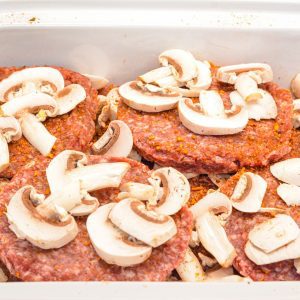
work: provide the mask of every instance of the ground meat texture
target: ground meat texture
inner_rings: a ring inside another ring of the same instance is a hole
[[[191,172],[209,174],[231,173],[236,171],[242,166],[251,167],[265,166],[272,162],[277,161],[290,151],[289,142],[292,126],[291,120],[292,112],[292,98],[291,93],[287,90],[279,88],[277,84],[273,83],[263,84],[263,88],[270,92],[276,101],[278,112],[277,120],[262,120],[258,122],[253,120],[249,120],[247,127],[240,133],[234,135],[220,136],[205,136],[195,134],[183,126],[179,118],[177,109],[172,110],[159,113],[150,113],[140,112],[130,108],[124,103],[120,103],[118,113],[118,118],[126,122],[132,130],[134,139],[134,144],[141,156],[162,166],[171,166],[186,172]],[[214,80],[211,88],[219,91],[223,99],[226,108],[229,108],[229,92],[233,90],[233,85],[222,84]]]
[[[233,209],[233,212],[228,221],[225,227],[226,232],[237,252],[237,257],[234,261],[234,266],[239,273],[244,276],[248,276],[256,281],[270,281],[274,280],[278,281],[287,280],[300,280],[300,275],[296,273],[296,270],[293,265],[293,259],[271,264],[259,266],[249,260],[244,252],[244,248],[247,241],[249,232],[256,225],[272,217],[272,215],[259,213],[253,214],[243,213]],[[294,218],[298,225],[300,226],[300,211],[299,207],[289,207],[278,197],[276,190],[280,182],[273,177],[268,168],[261,168],[263,169],[251,170],[250,171],[258,174],[266,180],[268,185],[266,193],[263,202],[263,207],[275,207],[283,209]],[[221,187],[221,191],[230,196],[240,176],[246,170],[242,170],[238,173],[229,179],[225,185]]]
[[[67,149],[72,149],[82,151],[86,151],[89,147],[93,136],[95,132],[95,122],[98,103],[96,90],[92,88],[90,80],[81,74],[59,67],[54,67],[61,72],[65,80],[65,86],[72,84],[80,84],[85,88],[87,96],[85,100],[75,107],[70,113],[55,117],[56,118],[49,118],[43,123],[50,133],[55,136],[57,140],[52,150],[50,157],[54,156],[60,152]],[[39,155],[41,155],[23,136],[19,141],[9,143],[10,160],[10,164],[8,168],[1,172],[0,176],[10,178],[23,166]],[[0,80],[2,80],[14,72],[23,68],[0,68]]]
[[[27,183],[33,185],[39,192],[49,194],[49,189],[45,176],[45,169],[49,162],[49,159],[44,158],[27,167],[23,168],[13,179],[10,184],[4,186],[0,198],[0,208],[1,212],[0,223],[0,257],[11,273],[22,280],[27,281],[96,281],[100,280],[111,281],[165,281],[171,273],[182,261],[189,242],[192,228],[192,216],[188,209],[184,208],[174,216],[178,232],[172,239],[163,245],[154,249],[150,258],[145,262],[134,267],[123,268],[113,265],[108,265],[97,255],[92,246],[85,225],[86,217],[76,218],[79,228],[79,235],[67,245],[59,249],[43,250],[33,246],[28,241],[17,239],[14,233],[9,229],[5,213],[5,206],[16,191]],[[105,159],[98,156],[89,157],[89,164],[104,161],[124,161],[130,164],[131,168],[123,178],[123,183],[132,180],[142,183],[146,183],[150,173],[149,169],[140,163],[127,159]],[[93,193],[102,204],[115,200],[118,189],[107,189]]]

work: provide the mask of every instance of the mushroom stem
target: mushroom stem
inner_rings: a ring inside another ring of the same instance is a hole
[[[196,221],[196,227],[199,239],[204,248],[213,255],[221,266],[225,268],[231,266],[233,261],[236,256],[236,252],[229,240],[224,229],[221,225],[217,217],[213,213],[209,212],[205,212],[205,213],[199,216]]]
[[[138,80],[140,80],[144,82],[145,83],[151,83],[157,80],[159,80],[168,76],[172,75],[172,71],[170,66],[164,66],[166,67],[161,67],[150,71],[138,77]]]
[[[24,136],[32,146],[36,148],[41,154],[45,156],[49,154],[51,151],[56,141],[56,137],[55,137],[49,133],[49,132],[43,124],[33,115],[29,113],[24,113],[19,120],[21,126],[22,132]]]

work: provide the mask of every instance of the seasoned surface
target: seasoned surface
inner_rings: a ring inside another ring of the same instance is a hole
[[[270,92],[275,99],[278,109],[278,115],[276,120],[265,120],[257,122],[251,119],[243,132],[234,135],[220,136],[203,136],[195,134],[183,126],[180,121],[177,109],[175,109],[157,114],[153,113],[143,113],[130,108],[124,103],[119,104],[118,118],[126,122],[133,132],[135,146],[142,156],[163,166],[172,166],[186,172],[207,173],[228,173],[236,171],[241,167],[245,166],[249,167],[264,166],[271,162],[276,161],[285,155],[290,151],[289,142],[292,126],[291,120],[292,108],[292,97],[289,91],[280,88],[274,83],[264,84],[264,88]],[[227,109],[229,104],[229,92],[232,91],[232,86],[219,83],[215,79],[211,89],[219,90]]]
[[[33,246],[29,242],[20,240],[9,230],[5,213],[5,206],[17,189],[27,184],[31,184],[40,192],[49,194],[49,188],[46,181],[45,169],[50,160],[45,158],[37,161],[32,165],[21,170],[12,180],[10,184],[4,186],[0,195],[0,208],[1,212],[0,223],[0,258],[14,276],[26,281],[64,281],[69,280],[76,281],[80,280],[85,281],[109,280],[130,281],[139,280],[148,281],[162,281],[166,279],[182,260],[188,245],[192,228],[192,217],[190,212],[184,207],[175,217],[178,231],[177,235],[165,244],[153,250],[151,257],[145,262],[137,266],[125,268],[107,264],[100,259],[93,249],[85,225],[86,218],[77,218],[79,233],[75,240],[60,249],[54,250],[43,250]],[[128,161],[132,167],[123,178],[123,182],[134,181],[145,183],[150,174],[149,168],[135,161],[115,158],[108,161]],[[93,193],[102,204],[115,200],[118,189],[107,189]],[[98,156],[91,156],[88,163],[94,163],[107,160]]]
[[[72,149],[82,151],[86,151],[87,150],[95,132],[95,126],[94,122],[96,115],[98,103],[97,98],[97,92],[92,87],[89,79],[78,73],[59,67],[54,67],[61,72],[65,80],[65,86],[74,83],[82,85],[85,88],[87,96],[85,100],[69,113],[53,118],[49,118],[43,123],[52,135],[54,135],[57,139],[53,149],[52,154],[55,155],[66,149]],[[11,178],[20,168],[33,159],[41,154],[33,147],[29,143],[23,136],[21,139],[15,142],[9,143],[10,161],[10,166],[0,174],[1,177],[6,177]],[[0,81],[13,73],[21,68],[0,68]]]

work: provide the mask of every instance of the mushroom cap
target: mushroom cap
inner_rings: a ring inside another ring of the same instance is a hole
[[[161,168],[156,170],[151,174],[151,178],[160,180],[163,186],[163,194],[158,203],[154,208],[157,213],[167,215],[174,215],[186,204],[190,197],[190,186],[188,181],[186,177],[181,173],[175,169],[171,167]]]
[[[104,88],[109,82],[109,80],[104,77],[98,75],[86,74],[82,74],[85,76],[90,80],[93,87],[94,88],[98,90]]]
[[[289,184],[293,184],[299,186],[300,186],[300,171],[299,173],[300,165],[300,158],[291,158],[276,163],[270,166],[270,170],[273,176],[282,181]]]
[[[295,129],[296,127],[296,129],[300,127],[300,99],[297,99],[293,101],[293,125]]]
[[[191,107],[192,103],[187,99],[181,99],[178,104],[178,109],[179,117],[183,125],[194,133],[202,135],[225,135],[238,133],[242,131],[246,126],[248,122],[248,114],[246,109],[242,107],[238,112],[226,117],[222,118],[214,117],[205,115],[200,112],[195,110]]]
[[[232,206],[236,209],[243,212],[252,213],[258,212],[260,210],[262,203],[264,197],[267,189],[267,182],[259,175],[249,172],[247,172],[242,175],[237,183],[232,195],[230,199],[232,202]]]
[[[255,226],[249,233],[248,238],[251,243],[266,253],[269,253],[282,247],[295,240],[299,236],[300,232],[299,228],[297,224],[292,217],[284,214],[277,214],[275,217],[268,220]]]
[[[58,91],[64,88],[64,79],[61,73],[57,70],[53,68],[47,67],[35,67],[33,68],[26,68],[22,70],[14,72],[8,77],[4,79],[0,82],[0,100],[4,102],[8,101],[8,93],[15,87],[19,87],[24,83],[28,82],[32,82],[36,83],[37,82],[51,85],[51,88],[55,88],[54,92]]]
[[[70,84],[63,89],[56,93],[55,98],[58,106],[58,110],[57,114],[60,115],[65,114],[69,112],[74,109],[77,105],[86,99],[86,92],[84,88],[80,85],[78,84]]]
[[[285,184],[280,184],[277,188],[277,193],[284,202],[289,206],[300,206],[300,187],[292,184],[287,184],[283,183]]]
[[[200,61],[196,61],[197,69],[197,73],[198,73],[197,77],[187,82],[186,85],[189,89],[192,89],[205,90],[209,88],[212,82],[212,76],[210,68],[210,65],[204,62]]]
[[[216,75],[217,79],[222,82],[233,84],[235,83],[238,75],[242,73],[249,72],[255,73],[260,79],[259,85],[261,83],[265,83],[273,80],[273,73],[271,68],[268,64],[260,63],[246,63],[248,64],[243,64],[233,65],[221,67],[217,70],[217,74]]]
[[[19,140],[22,136],[22,131],[20,125],[18,121],[15,117],[9,116],[2,116],[4,117],[0,117],[0,132],[6,139],[8,143],[12,141],[14,141]]]
[[[177,228],[175,222],[171,217],[159,214],[152,210],[147,210],[143,202],[140,201],[133,198],[128,198],[120,201],[113,207],[109,215],[110,220],[119,228],[126,233],[152,247],[157,247],[163,244],[173,237],[177,232]]]
[[[112,209],[117,204],[111,203],[100,207],[88,217],[86,225],[88,233],[94,248],[97,253],[106,263],[126,267],[142,263],[150,257],[152,250],[152,248],[148,246],[136,243],[130,242],[128,236],[111,223],[108,217]]]
[[[42,155],[47,156],[51,151],[56,141],[56,137],[50,134],[50,133],[46,128],[37,118],[37,117],[32,114],[28,113],[23,113],[19,120],[21,128],[23,135],[31,145],[39,151]]]
[[[111,121],[105,133],[93,144],[92,148],[95,153],[105,156],[118,157],[127,157],[130,153],[132,149],[133,145],[133,137],[130,129],[126,123],[122,121],[118,120],[113,120],[115,121]]]
[[[179,93],[153,86],[146,86],[137,81],[132,81],[124,84],[119,87],[119,93],[125,103],[132,108],[138,110],[146,112],[159,112],[172,109],[176,106],[178,101],[182,98]],[[151,91],[148,89],[152,89]]]
[[[78,232],[77,225],[73,217],[69,216],[68,218],[68,222],[62,222],[62,224],[56,224],[47,222],[37,211],[35,206],[31,203],[37,201],[35,198],[37,197],[35,189],[31,186],[25,186],[18,190],[11,199],[7,207],[7,217],[10,224],[9,228],[16,234],[18,238],[27,240],[35,246],[44,249],[60,248],[67,244],[75,238]]]
[[[19,117],[23,114],[28,112],[31,113],[37,113],[41,110],[45,111],[46,116],[53,117],[57,116],[58,110],[58,105],[55,99],[47,94],[38,92],[36,93],[32,93],[28,94],[12,99],[1,106],[2,111],[5,115]]]
[[[162,66],[166,66],[170,65],[172,68],[172,72],[174,76],[178,81],[185,82],[191,80],[196,77],[198,73],[196,61],[194,57],[190,52],[180,49],[172,49],[162,52],[159,56],[159,61]]]
[[[297,74],[296,74],[294,78],[293,78],[291,82],[291,86],[290,87],[293,94],[296,98],[300,98],[300,73],[299,73]]]
[[[118,199],[130,198],[134,198],[143,201],[147,201],[152,198],[154,197],[154,190],[153,186],[146,184],[139,183],[135,182],[126,182],[120,186],[120,192],[118,195]]]

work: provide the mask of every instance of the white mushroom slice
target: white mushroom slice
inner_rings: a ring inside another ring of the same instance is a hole
[[[252,279],[248,277],[244,277],[237,275],[229,275],[231,276],[226,276],[220,279],[221,281],[230,282],[243,282],[248,283],[252,282]]]
[[[266,192],[267,186],[267,182],[260,176],[256,174],[250,172],[246,172],[240,177],[230,198],[233,207],[238,210],[244,212],[252,213],[257,212],[260,210],[264,196]]]
[[[247,110],[249,119],[253,119],[257,121],[261,120],[262,119],[274,119],[276,118],[278,113],[277,108],[276,102],[275,101],[271,94],[266,91],[262,89],[257,89],[257,91],[262,97],[254,102],[248,102],[246,103],[241,96],[237,91],[234,91],[230,93],[230,98],[232,105],[239,105],[245,107]]]
[[[229,179],[231,175],[229,174],[208,174],[209,179],[218,187],[220,187]]]
[[[299,228],[293,218],[287,215],[281,214],[275,215],[275,217],[257,225],[249,232],[248,238],[254,246],[259,248],[266,253],[269,253],[295,240],[299,236],[300,232]]]
[[[155,82],[155,81],[169,76],[172,75],[172,70],[170,66],[164,66],[166,67],[161,67],[150,71],[138,77],[138,80],[140,80],[144,82],[145,83],[150,83]]]
[[[258,212],[263,213],[268,213],[274,215],[274,214],[283,213],[283,214],[287,212],[286,209],[284,209],[273,207],[261,207]]]
[[[139,162],[141,162],[142,158],[138,153],[136,150],[132,149],[128,156],[127,157],[133,160],[135,160]]]
[[[90,214],[96,210],[99,206],[99,202],[97,198],[92,196],[87,192],[83,190],[81,190],[81,204],[77,206],[70,210],[70,213],[74,216],[85,216]]]
[[[104,88],[109,82],[109,80],[103,77],[98,75],[84,74],[83,75],[85,76],[91,81],[92,87],[98,90]]]
[[[8,144],[6,139],[1,133],[0,136],[0,172],[1,172],[7,168],[9,164],[9,153]]]
[[[212,212],[215,214],[221,214],[220,217],[221,220],[225,220],[231,215],[232,209],[232,204],[228,197],[224,194],[218,191],[216,191],[206,195],[206,196],[197,202],[197,203],[190,207],[190,209],[193,215],[195,221],[198,217],[207,212]]]
[[[191,239],[190,240],[189,245],[191,248],[195,248],[195,247],[199,246],[200,242],[199,240],[197,231],[193,230],[191,235]]]
[[[245,101],[247,103],[255,102],[262,98],[262,96],[258,91],[258,86],[256,81],[250,76],[246,73],[241,73],[243,74],[238,75],[235,83],[235,88]]]
[[[180,87],[184,86],[184,84],[177,81],[173,75],[172,75],[153,81],[153,84],[157,85],[157,86],[165,88],[172,87]]]
[[[172,72],[174,76],[178,81],[182,82],[186,82],[196,77],[198,73],[196,61],[194,57],[190,52],[179,49],[173,49],[165,51],[159,55],[159,61],[162,66],[171,66]]]
[[[70,84],[63,89],[58,92],[55,96],[56,102],[57,100],[58,110],[58,115],[61,115],[69,112],[74,109],[77,105],[86,99],[86,92],[84,88],[81,85],[77,84]]]
[[[270,166],[270,170],[273,176],[282,181],[289,184],[293,184],[299,186],[300,186],[300,171],[299,173],[300,167],[300,158],[290,158],[292,159],[287,159],[276,163]]]
[[[300,99],[297,99],[293,101],[293,124],[294,128],[299,128],[300,126]]]
[[[150,257],[152,250],[152,248],[141,243],[136,243],[126,234],[113,225],[108,218],[111,211],[116,204],[110,203],[100,207],[88,217],[86,225],[88,233],[94,248],[97,253],[106,263],[126,267],[142,263]]]
[[[195,255],[189,247],[186,252],[183,260],[180,264],[176,269],[176,270],[182,281],[187,282],[196,282],[203,281],[205,277],[205,274],[201,265],[199,261]]]
[[[61,73],[57,70],[53,68],[47,67],[37,67],[33,68],[28,68],[12,73],[11,75],[0,82],[0,101],[5,102],[15,97],[24,95],[23,86],[27,83],[31,83],[34,85],[34,89],[43,92],[48,92],[52,94],[64,88],[64,79]],[[29,91],[32,92],[32,90]]]
[[[27,240],[35,246],[44,249],[48,249],[59,248],[67,244],[75,238],[78,232],[77,224],[72,216],[67,214],[67,212],[62,208],[57,206],[43,207],[43,209],[38,208],[42,204],[41,195],[36,193],[35,189],[31,186],[25,186],[18,190],[11,199],[7,207],[7,217],[10,224],[9,228],[15,233],[18,238]]]
[[[52,97],[44,93],[32,93],[26,95],[15,98],[5,103],[1,107],[2,113],[5,115],[18,117],[27,112],[34,113],[34,114],[38,113],[42,110],[46,117],[53,117],[57,115],[58,107],[56,100]]]
[[[300,274],[300,258],[298,258],[294,260],[294,266],[296,269],[297,274]]]
[[[8,278],[4,272],[2,268],[0,268],[0,282],[7,282],[8,280]]]
[[[168,215],[172,215],[178,212],[187,202],[190,196],[190,186],[188,181],[186,177],[181,173],[175,169],[170,167],[161,168],[154,171],[151,175],[152,180],[158,178],[161,182],[163,187],[163,194],[158,203],[155,207],[155,211],[161,214]]]
[[[221,280],[226,277],[234,275],[234,272],[232,267],[228,267],[230,268],[218,268],[220,269],[210,271],[206,273],[207,277],[205,281],[216,281]]]
[[[130,153],[132,149],[133,145],[133,137],[130,129],[126,123],[122,121],[118,120],[113,120],[115,121],[111,121],[105,133],[93,144],[92,149],[94,153],[105,156],[118,157],[127,157]]]
[[[151,86],[151,85],[146,86],[137,81],[133,81],[124,84],[119,87],[119,93],[125,103],[132,108],[138,110],[146,112],[159,112],[172,109],[176,106],[181,96],[178,92],[174,92],[168,89],[159,88],[154,86],[153,87],[157,88],[155,92]]]
[[[284,202],[289,206],[300,206],[300,187],[292,184],[280,184],[277,188],[277,193]]]
[[[51,161],[46,170],[47,179],[52,194],[61,191],[69,183],[74,180],[76,181],[80,181],[81,185],[81,189],[87,192],[108,187],[118,187],[120,184],[123,177],[130,167],[128,163],[123,162],[107,163],[101,163],[85,166],[87,159],[85,154],[81,152],[72,150],[65,150],[59,154]]]
[[[242,73],[249,72],[251,72],[253,77],[254,73],[256,75],[256,79],[258,84],[268,82],[273,80],[273,73],[271,68],[268,64],[260,63],[250,63],[246,64],[243,64],[233,65],[222,67],[219,68],[217,72],[216,76],[219,81],[224,82],[231,84],[235,83],[238,75]],[[259,81],[257,80],[260,79]]]
[[[225,112],[224,118],[208,116],[204,114],[199,108],[194,105],[190,99],[181,99],[178,104],[178,109],[179,117],[183,125],[190,130],[198,134],[205,135],[222,135],[233,134],[241,132],[246,126],[248,122],[248,115],[246,109],[242,107],[238,106],[232,107],[231,111]]]
[[[292,78],[291,85],[291,90],[293,94],[296,98],[300,98],[300,73],[298,73],[298,75],[297,73],[293,79]]]
[[[200,252],[198,252],[198,257],[199,257],[201,261],[201,265],[204,267],[212,267],[217,264],[217,260],[213,258],[209,257],[205,255]]]
[[[107,99],[109,103],[109,119],[112,121],[117,119],[117,115],[118,107],[120,100],[120,96],[118,90],[118,88],[113,88],[107,95]]]
[[[196,173],[192,173],[188,172],[190,173],[182,173],[187,179],[191,179],[198,176],[200,174]]]
[[[218,92],[213,90],[207,91],[204,90],[200,92],[199,101],[200,103],[198,107],[205,115],[213,117],[221,117],[219,118],[225,117],[225,112],[223,100]]]
[[[154,197],[154,190],[153,186],[145,184],[134,182],[127,182],[123,184],[119,188],[121,192],[120,194],[119,192],[118,199],[132,198],[135,198],[142,201],[147,201],[152,198]]]
[[[187,82],[186,86],[190,89],[191,89],[205,90],[209,88],[212,82],[212,76],[211,72],[210,67],[209,65],[203,62],[199,61],[196,62],[197,66],[197,69],[198,73],[197,77]]]
[[[207,211],[196,218],[196,227],[200,242],[207,251],[215,257],[215,258],[222,267],[226,268],[232,265],[232,263],[237,254],[234,248],[230,242],[228,238],[224,229],[220,223],[219,219],[211,212]]]
[[[291,259],[296,259],[300,257],[300,234],[295,240],[280,248],[276,250],[269,253],[265,253],[264,251],[259,248],[255,246],[249,240],[246,244],[245,249],[245,253],[249,259],[255,263],[257,265],[264,265]]]
[[[200,93],[200,90],[198,89],[191,89],[178,87],[174,86],[170,86],[168,89],[179,94],[183,97],[192,98],[199,97]]]
[[[21,116],[19,120],[22,132],[27,141],[43,155],[46,156],[50,153],[56,141],[56,137],[50,134],[46,128],[37,118],[37,117],[29,113],[26,113]]]
[[[112,209],[109,217],[113,224],[131,236],[139,240],[152,247],[157,247],[163,244],[173,237],[177,232],[177,228],[175,222],[171,217],[159,214],[152,210],[147,210],[143,202],[140,201],[133,198],[128,198],[117,203]]]

